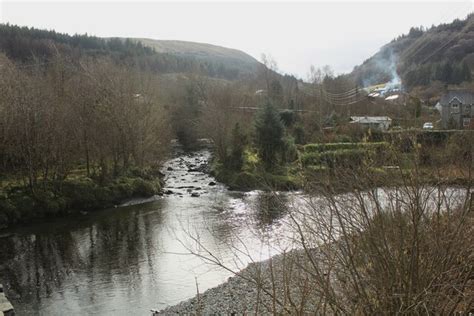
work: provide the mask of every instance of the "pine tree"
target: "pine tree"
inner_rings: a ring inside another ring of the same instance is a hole
[[[461,72],[462,80],[465,81],[470,82],[472,80],[471,75],[471,71],[469,67],[466,62],[463,62],[462,64],[462,68]]]
[[[273,79],[270,85],[270,90],[268,94],[272,102],[276,103],[281,104],[283,100],[283,88],[281,84],[278,80],[275,79],[274,81]]]
[[[236,123],[232,131],[231,151],[231,155],[229,161],[230,168],[237,170],[241,170],[244,162],[244,155],[243,157],[246,142],[246,138],[241,129],[239,123]]]
[[[283,145],[284,127],[277,110],[268,102],[258,114],[255,122],[256,134],[255,142],[261,158],[265,165],[266,169],[270,169],[277,160],[277,153],[281,151]]]
[[[451,83],[452,79],[453,68],[450,62],[446,62],[443,67],[442,77],[442,81],[446,83]]]

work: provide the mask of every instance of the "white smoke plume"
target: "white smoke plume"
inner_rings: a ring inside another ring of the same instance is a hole
[[[376,84],[381,84],[387,82],[386,88],[387,90],[400,89],[402,85],[401,79],[397,72],[397,67],[398,57],[396,53],[394,53],[392,48],[388,47],[384,47],[374,56],[370,62],[370,66],[371,71],[367,72],[371,75],[363,79],[363,83],[365,87]]]

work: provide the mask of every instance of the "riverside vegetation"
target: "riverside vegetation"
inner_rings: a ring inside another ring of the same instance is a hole
[[[160,191],[159,162],[165,156],[170,139],[167,120],[158,103],[152,84],[153,78],[146,74],[124,66],[119,66],[109,59],[91,60],[87,59],[71,62],[59,57],[50,64],[34,63],[26,67],[15,64],[4,56],[0,56],[2,65],[0,113],[2,117],[0,141],[0,167],[2,171],[0,191],[0,227],[73,211],[86,211],[110,206],[133,196],[153,195]]]
[[[439,132],[410,130],[400,133],[384,133],[368,130],[352,130],[352,137],[345,135],[339,135],[339,142],[323,143],[295,144],[295,137],[290,134],[295,132],[291,125],[286,125],[284,119],[285,112],[280,113],[269,103],[256,115],[254,128],[249,136],[243,133],[239,124],[235,125],[231,135],[227,151],[223,158],[218,156],[214,164],[213,172],[217,179],[234,189],[247,190],[259,189],[272,190],[288,190],[303,189],[315,182],[323,182],[335,176],[338,170],[365,170],[373,179],[371,186],[387,185],[394,186],[403,183],[403,172],[408,172],[415,168],[420,168],[420,182],[431,183],[441,181],[445,184],[463,184],[469,181],[469,175],[466,171],[472,158],[474,133],[470,132]],[[455,165],[459,159],[466,162],[462,167]],[[387,183],[384,178],[391,173],[391,182]],[[443,176],[436,179],[433,174],[440,175],[440,171]],[[351,142],[346,140],[357,140]]]

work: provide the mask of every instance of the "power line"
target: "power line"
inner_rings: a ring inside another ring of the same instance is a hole
[[[256,111],[261,109],[261,107],[242,106],[237,106],[233,107],[227,107],[231,109],[241,110],[245,110]],[[317,113],[318,111],[311,110],[297,109],[284,108],[282,109],[280,108],[276,110],[279,110],[297,112],[308,112]]]
[[[325,94],[335,96],[343,96],[351,94],[357,93],[359,89],[357,87],[350,90],[343,92],[339,93],[335,93],[331,92],[328,91],[323,88],[322,89]]]
[[[349,95],[343,96],[336,96],[325,93],[323,89],[322,94],[323,94],[328,97],[337,100],[341,100],[353,98],[355,96],[359,95],[359,92],[355,92]]]
[[[360,102],[366,99],[365,97],[360,97],[352,100],[350,100],[343,102],[339,102],[334,100],[328,99],[326,98],[325,100],[332,105],[337,106],[343,106],[352,105]]]
[[[353,95],[347,96],[343,98],[332,98],[328,96],[328,95],[324,93],[326,91],[322,88],[322,92],[319,96],[318,94],[317,97],[322,97],[324,101],[325,101],[334,106],[343,106],[352,105],[360,102],[366,99],[366,96],[359,93],[354,93]],[[315,97],[316,95],[313,94],[308,92],[303,89],[300,90],[305,94],[309,96]]]

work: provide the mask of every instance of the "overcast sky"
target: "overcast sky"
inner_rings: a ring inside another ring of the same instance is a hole
[[[242,50],[259,59],[262,53],[270,54],[276,60],[280,71],[306,78],[310,65],[321,66],[328,64],[338,73],[351,71],[353,67],[372,55],[383,45],[400,34],[407,33],[411,26],[430,26],[464,17],[473,10],[473,0],[436,2],[424,1],[415,3],[406,1],[400,2],[389,1],[367,2],[354,1],[338,2],[258,2],[187,2],[125,1],[81,2],[76,1],[50,2],[39,1],[27,2],[0,0],[0,18],[2,22],[72,33],[84,33],[104,37],[142,37],[158,39],[172,39],[210,43]]]

